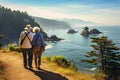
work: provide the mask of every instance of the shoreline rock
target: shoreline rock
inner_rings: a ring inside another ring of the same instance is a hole
[[[98,34],[103,33],[101,32],[97,29],[91,29],[90,32],[90,34]]]
[[[74,30],[75,29],[69,29],[67,33],[69,34],[73,34],[79,32]]]
[[[54,42],[63,40],[65,39],[59,38],[55,35],[51,35],[51,37],[50,37],[45,41],[49,41]]]
[[[101,32],[97,29],[96,28],[92,29],[89,31],[89,28],[87,26],[82,30],[81,35],[86,36],[90,35],[91,34],[98,34],[103,33]]]

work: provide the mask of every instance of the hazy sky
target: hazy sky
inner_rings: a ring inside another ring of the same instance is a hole
[[[45,18],[56,19],[60,18],[60,19],[64,18],[75,19],[81,19],[87,21],[91,21],[96,23],[100,23],[108,25],[120,25],[120,0],[0,0],[0,5],[10,8],[13,10],[15,10],[26,11],[29,15],[41,17]]]

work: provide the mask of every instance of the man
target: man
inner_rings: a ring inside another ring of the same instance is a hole
[[[33,33],[31,32],[32,28],[31,25],[25,25],[27,26],[23,29],[25,30],[21,32],[19,39],[19,45],[20,49],[22,52],[23,56],[23,60],[24,68],[28,68],[32,69],[32,61],[33,57],[32,48],[31,42],[33,37]]]

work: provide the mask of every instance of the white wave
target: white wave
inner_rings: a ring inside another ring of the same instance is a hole
[[[65,40],[61,40],[61,42],[71,41],[68,39],[63,39]]]
[[[93,70],[97,70],[96,69],[94,66],[93,68],[89,69],[93,71]]]
[[[44,48],[47,49],[54,47],[53,46],[49,44]]]

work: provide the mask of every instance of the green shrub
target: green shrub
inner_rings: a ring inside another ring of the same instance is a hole
[[[20,51],[19,47],[15,44],[8,44],[8,47],[10,51],[13,51],[20,52]]]
[[[69,68],[75,70],[77,70],[77,68],[75,64],[74,65],[73,61],[69,61],[63,56],[53,56],[51,60],[51,61],[56,63],[57,65],[65,68]]]
[[[66,59],[64,56],[55,56],[53,57],[52,58],[53,63],[54,62],[59,66],[65,67],[69,67],[70,65],[70,64]]]
[[[46,56],[45,59],[50,62],[51,62],[51,57],[50,56]]]

